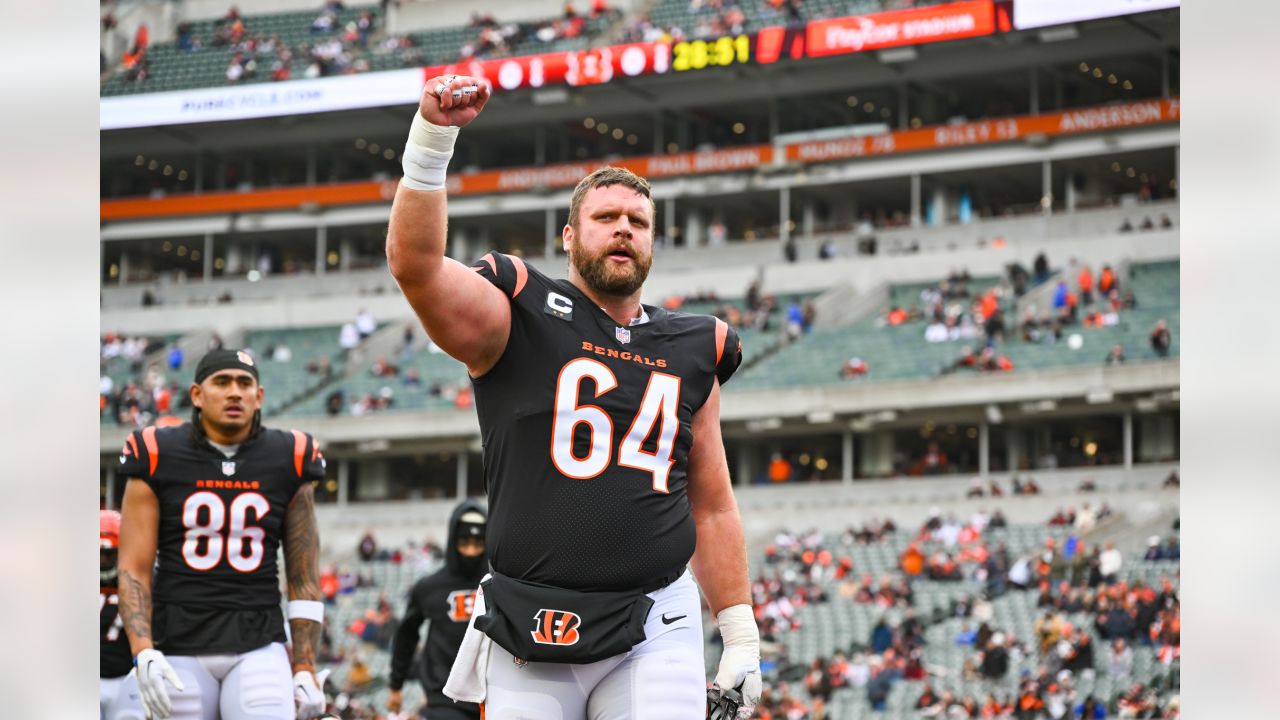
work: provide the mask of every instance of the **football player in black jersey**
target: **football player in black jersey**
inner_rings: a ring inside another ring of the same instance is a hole
[[[121,691],[133,702],[112,720],[151,718],[192,720],[308,720],[325,711],[324,697],[313,667],[324,615],[318,568],[319,543],[314,510],[313,483],[324,477],[324,461],[315,440],[306,433],[263,428],[259,419],[263,392],[253,358],[244,351],[213,350],[199,362],[190,391],[194,414],[191,423],[160,429],[150,427],[130,434],[120,457],[120,468],[128,479],[123,504],[120,550],[120,610],[133,652],[135,669]],[[285,617],[280,596],[277,551],[283,545],[289,602],[287,615],[292,637],[292,669],[286,646]]]
[[[465,500],[454,509],[448,526],[444,568],[417,581],[410,591],[406,610],[392,644],[388,710],[400,713],[402,702],[401,691],[407,676],[418,642],[420,627],[425,620],[429,622],[426,644],[420,656],[420,678],[427,702],[426,717],[430,720],[479,720],[479,707],[473,703],[454,703],[442,692],[472,613],[476,589],[486,570],[484,537],[487,518],[482,505],[474,500]]]
[[[490,518],[486,541],[490,570],[477,595],[473,618],[444,692],[454,700],[480,702],[492,718],[686,718],[703,716],[706,704],[699,586],[717,619],[725,647],[714,683],[721,688],[741,688],[745,718],[760,696],[759,637],[750,603],[744,536],[719,431],[720,388],[741,362],[737,333],[715,318],[671,312],[639,301],[651,262],[656,211],[647,181],[621,168],[603,167],[578,183],[561,237],[569,257],[568,280],[554,280],[512,256],[490,253],[469,268],[445,256],[447,216],[445,174],[457,132],[477,117],[491,96],[488,81],[446,75],[428,80],[403,156],[405,173],[394,199],[386,246],[390,270],[433,341],[469,368],[480,422]]]
[[[108,710],[117,697],[124,678],[132,668],[132,655],[118,610],[118,595],[117,588],[118,576],[117,559],[120,525],[120,513],[113,510],[100,510],[100,716],[105,720],[108,716]]]

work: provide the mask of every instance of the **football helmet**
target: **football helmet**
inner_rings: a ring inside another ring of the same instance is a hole
[[[117,587],[117,561],[121,515],[118,511],[110,510],[100,510],[100,587]]]

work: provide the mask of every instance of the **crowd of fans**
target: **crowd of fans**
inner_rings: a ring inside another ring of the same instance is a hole
[[[592,0],[589,16],[579,13],[572,1],[566,2],[561,16],[526,22],[499,22],[489,13],[473,12],[469,27],[478,33],[462,45],[458,54],[459,59],[487,59],[507,56],[518,53],[537,53],[542,51],[541,47],[560,40],[584,37],[588,30],[588,20],[595,20],[602,17],[613,18],[620,15],[619,11],[609,7],[607,0]]]
[[[571,1],[566,3],[562,16],[529,22],[499,22],[491,15],[474,13],[470,26],[478,33],[447,56],[428,58],[411,35],[386,33],[380,25],[390,1],[383,0],[380,11],[365,9],[343,23],[341,17],[346,8],[341,0],[326,0],[309,24],[310,39],[292,46],[275,33],[254,32],[255,18],[245,18],[234,4],[214,23],[208,36],[199,35],[190,21],[177,24],[174,45],[184,53],[200,53],[208,49],[233,50],[224,74],[227,85],[267,78],[274,81],[360,73],[372,69],[370,57],[395,54],[401,67],[415,67],[427,64],[507,56],[513,53],[539,53],[539,47],[560,40],[587,36],[589,19],[618,16],[618,11],[609,7],[606,0],[592,0],[589,14],[578,14]],[[142,83],[153,75],[144,34],[121,57],[120,70],[129,82]],[[110,12],[103,17],[104,30],[116,27],[115,17]]]
[[[177,344],[166,345],[162,338],[139,336],[127,337],[114,333],[107,333],[100,338],[100,416],[127,428],[141,428],[151,424],[160,418],[190,408],[190,398],[184,390],[187,386],[186,379],[181,372],[186,362],[185,353]],[[113,373],[118,376],[125,375],[128,379],[118,381],[109,369],[126,364],[127,373]],[[163,350],[163,359],[147,361],[148,356],[161,355]]]
[[[990,531],[1009,527],[1003,512],[979,510],[963,521],[935,507],[918,529],[904,535],[892,518],[876,518],[829,535],[815,528],[800,532],[780,529],[765,549],[762,565],[751,583],[752,604],[761,632],[765,689],[756,717],[774,720],[827,720],[838,691],[860,688],[873,712],[887,712],[891,693],[900,682],[909,683],[908,704],[920,717],[1049,719],[1074,718],[1179,718],[1180,600],[1175,577],[1163,577],[1151,584],[1124,578],[1124,556],[1111,544],[1087,548],[1081,539],[1108,510],[1091,504],[1056,510],[1045,525],[1043,545],[1018,557],[1001,541],[986,547]],[[321,649],[321,662],[348,664],[348,673],[334,691],[338,716],[352,720],[401,720],[376,708],[375,695],[387,682],[368,668],[369,654],[385,650],[398,621],[385,593],[342,627],[327,631]],[[785,636],[801,629],[806,605],[850,602],[877,608],[869,634],[808,662],[798,663],[790,658]],[[431,540],[393,548],[380,545],[370,530],[357,542],[354,565],[326,565],[320,583],[327,603],[342,604],[359,588],[376,587],[365,565],[376,561],[410,565],[422,573],[441,561],[441,548]],[[923,613],[917,603],[917,581],[978,580],[981,589],[953,596],[949,604]],[[1022,592],[1037,617],[1025,638],[997,622],[996,602],[1009,592]],[[898,547],[905,542],[898,568],[877,579],[854,568],[855,549],[872,545]],[[964,661],[957,667],[937,665],[938,627],[946,627],[946,642],[960,649]],[[1137,673],[1139,652],[1153,654],[1156,672]],[[961,680],[985,683],[971,692],[953,690]],[[1100,691],[1093,680],[1102,674],[1110,677],[1111,692]],[[1066,526],[1071,534],[1063,538],[1052,529]]]
[[[1038,313],[1035,306],[1028,307],[1013,327],[1006,319],[1006,306],[1051,278],[1048,260],[1043,252],[1036,257],[1031,271],[1017,263],[1010,265],[1007,278],[986,289],[972,290],[972,278],[966,269],[953,269],[944,279],[921,290],[918,304],[887,306],[876,321],[883,328],[924,322],[923,338],[927,343],[967,342],[956,359],[939,368],[942,376],[960,371],[1005,372],[1015,369],[1012,359],[998,349],[1014,338],[1025,343],[1047,344],[1080,339],[1064,337],[1076,327],[1084,329],[1122,326],[1122,314],[1139,306],[1131,288],[1122,288],[1116,268],[1104,263],[1095,275],[1092,266],[1071,260],[1068,269],[1053,287],[1048,309]],[[1155,322],[1148,339],[1154,357],[1168,357],[1173,342],[1166,319]],[[863,376],[869,368],[856,356],[842,366],[839,375],[844,378]],[[1123,344],[1113,344],[1102,360],[1108,366],[1124,364],[1129,359]]]

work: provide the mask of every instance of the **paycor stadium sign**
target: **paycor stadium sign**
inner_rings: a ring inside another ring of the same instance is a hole
[[[801,28],[768,27],[752,33],[706,40],[631,43],[590,49],[487,60],[476,60],[416,69],[397,70],[327,78],[108,97],[100,101],[100,130],[237,120],[410,104],[417,103],[427,78],[451,73],[486,78],[496,90],[508,91],[566,85],[574,87],[608,83],[631,77],[699,72],[711,68],[745,64],[766,65],[786,59],[815,58],[989,35],[995,31],[993,0],[966,0],[947,4],[809,22]]]
[[[1058,137],[1171,124],[1180,121],[1180,100],[1176,98],[1079,108],[1036,115],[1015,116],[889,132],[869,136],[810,141],[779,145],[754,145],[706,151],[589,161],[464,173],[449,173],[446,186],[450,195],[459,196],[569,188],[595,169],[606,164],[625,167],[649,179],[747,171],[796,164],[809,164],[1022,141],[1036,137]],[[149,218],[205,215],[239,212],[295,210],[303,206],[328,207],[389,202],[394,194],[397,181],[363,181],[346,183],[244,191],[101,200],[100,219],[104,222]]]

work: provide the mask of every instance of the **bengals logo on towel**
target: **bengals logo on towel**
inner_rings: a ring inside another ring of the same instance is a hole
[[[581,623],[580,617],[576,614],[571,612],[551,609],[542,609],[534,616],[535,628],[530,634],[538,644],[568,646],[577,644],[580,636],[578,630]]]
[[[447,600],[449,608],[449,618],[455,622],[468,622],[472,614],[476,593],[472,590],[459,590],[450,593]]]

